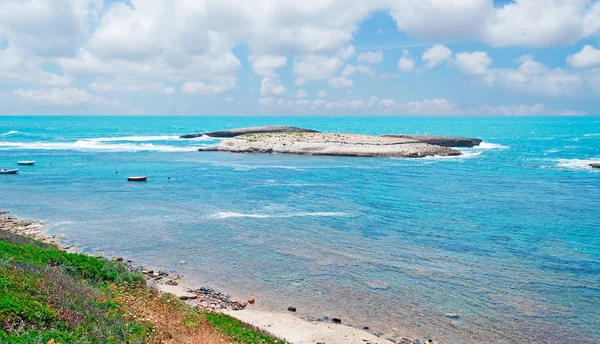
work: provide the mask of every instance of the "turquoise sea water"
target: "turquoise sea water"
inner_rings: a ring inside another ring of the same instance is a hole
[[[192,280],[244,297],[256,295],[259,308],[284,311],[289,306],[297,306],[299,316],[339,316],[345,323],[360,327],[367,326],[387,337],[435,338],[442,343],[511,343],[523,341],[589,343],[600,342],[600,172],[586,166],[600,159],[600,117],[215,117],[0,117],[0,167],[16,168],[16,160],[37,160],[35,167],[22,166],[19,176],[0,176],[0,208],[25,218],[44,220],[51,234],[59,234],[85,252],[105,252],[183,273]],[[463,158],[408,159],[255,155],[195,151],[219,141],[209,139],[179,140],[177,135],[264,124],[289,124],[325,131],[373,134],[414,133],[461,135],[483,138],[482,148],[466,149]],[[148,175],[148,183],[129,184],[124,178],[131,175]]]

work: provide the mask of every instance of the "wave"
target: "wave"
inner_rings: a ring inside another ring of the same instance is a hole
[[[6,142],[0,141],[0,149],[17,149],[40,150],[65,150],[88,151],[102,151],[125,152],[147,151],[168,152],[177,152],[196,151],[201,146],[188,146],[182,147],[162,145],[146,144],[113,144],[84,140],[80,140],[75,142]]]
[[[558,159],[558,161],[557,166],[560,167],[564,168],[577,170],[588,169],[592,170],[593,169],[590,165],[590,164],[595,163],[600,163],[600,159]]]
[[[0,134],[0,137],[9,136],[15,135],[20,133],[18,132],[20,131],[13,131],[15,130],[7,132],[6,133]]]
[[[216,138],[214,138],[204,135],[203,136],[191,139],[183,139],[178,136],[168,135],[163,135],[159,136],[134,136],[112,137],[107,137],[93,138],[83,139],[79,141],[102,142],[137,142],[160,141],[208,141],[219,140]]]
[[[506,146],[499,144],[485,142],[481,142],[479,146],[472,147],[475,149],[507,149],[511,147],[507,146]]]
[[[248,214],[233,212],[218,212],[208,216],[209,219],[217,219],[240,218],[254,218],[258,219],[275,218],[281,218],[304,217],[345,217],[351,215],[343,212],[302,212],[282,214],[255,214],[257,213]]]
[[[461,150],[462,155],[454,156],[428,156],[418,160],[437,160],[456,159],[473,158],[478,156],[482,154],[481,150],[478,152],[465,150]]]

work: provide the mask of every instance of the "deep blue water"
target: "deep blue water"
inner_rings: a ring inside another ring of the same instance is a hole
[[[257,295],[258,307],[284,311],[289,305],[297,306],[299,316],[341,316],[345,323],[369,327],[388,336],[434,337],[443,343],[490,341],[504,344],[519,341],[592,343],[600,340],[600,171],[586,167],[591,161],[600,161],[600,117],[79,117],[0,117],[0,167],[16,168],[16,160],[37,160],[34,167],[22,167],[19,176],[0,176],[0,208],[27,219],[39,219],[48,224],[49,233],[63,235],[67,243],[75,243],[80,251],[119,254],[137,261],[183,273],[191,279],[241,296]],[[217,143],[214,139],[178,140],[176,135],[264,124],[289,124],[325,131],[373,134],[396,133],[421,133],[472,136],[484,139],[483,148],[465,150],[464,158],[404,159],[231,154],[216,152],[196,152],[197,148]],[[148,175],[148,184],[129,184],[124,178],[129,175]],[[460,314],[459,320],[444,316],[450,313]]]

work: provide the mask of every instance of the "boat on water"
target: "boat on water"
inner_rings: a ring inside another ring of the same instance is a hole
[[[0,172],[0,174],[17,174],[19,170],[17,169],[7,170],[9,169],[1,169]]]
[[[143,176],[137,176],[135,177],[127,177],[127,180],[130,181],[142,182],[147,181],[147,178],[149,177]]]
[[[19,161],[18,160],[17,165],[28,166],[33,166],[35,163],[35,161]]]

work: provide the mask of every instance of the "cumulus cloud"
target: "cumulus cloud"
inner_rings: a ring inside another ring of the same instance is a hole
[[[282,110],[306,114],[310,113],[317,114],[329,114],[336,113],[342,115],[355,114],[366,115],[364,114],[379,115],[389,114],[398,115],[432,115],[443,116],[472,115],[476,116],[495,115],[529,116],[534,115],[584,115],[585,113],[579,111],[551,109],[542,104],[525,105],[521,104],[517,105],[497,106],[485,105],[474,108],[462,107],[443,98],[429,99],[400,103],[392,99],[381,99],[375,95],[366,100],[356,99],[341,99],[330,101],[324,99],[308,100],[286,100],[282,98],[261,98],[260,104],[266,112],[277,112]]]
[[[477,51],[471,53],[467,52],[457,53],[456,56],[456,62],[461,71],[467,74],[482,75],[486,74],[487,71],[492,62],[492,60],[486,52]]]
[[[308,96],[308,94],[303,89],[299,89],[298,91],[297,89],[296,97],[300,99],[305,98],[309,97]]]
[[[185,94],[203,94],[201,95],[219,94],[224,93],[233,89],[237,86],[237,79],[234,77],[216,77],[211,79],[207,82],[202,81],[190,82],[186,82],[182,84],[182,92]]]
[[[69,88],[54,88],[50,89],[29,89],[31,90],[20,89],[12,90],[12,94],[21,98],[38,103],[65,106],[74,106],[84,104],[95,104],[104,105],[112,103],[116,105],[118,104],[117,99],[111,102],[101,97],[93,95],[85,89]]]
[[[89,85],[88,88],[94,91],[103,93],[114,92],[147,92],[163,94],[167,95],[175,92],[175,89],[171,86],[167,86],[161,83],[147,83],[139,81],[134,81],[117,79],[108,81],[102,78],[97,78],[94,82]]]
[[[348,79],[344,77],[333,77],[335,78],[331,78],[328,82],[328,85],[333,88],[342,88],[351,87],[354,85],[353,81]]]
[[[567,59],[568,64],[576,68],[585,68],[596,67],[600,66],[600,50],[595,48],[590,45],[585,45],[582,50],[574,54],[568,56]]]
[[[262,79],[260,91],[262,96],[274,96],[278,97],[283,95],[286,91],[286,88],[282,85],[280,79],[264,78]]]
[[[432,68],[443,62],[448,61],[452,56],[452,51],[444,45],[440,44],[437,44],[432,47],[425,50],[422,56],[422,59],[425,63],[428,68]]]
[[[356,68],[352,65],[346,65],[341,74],[344,77],[348,77],[354,75],[356,72]]]
[[[278,77],[274,70],[285,66],[287,63],[287,56],[271,55],[250,55],[248,59],[251,63],[254,71],[257,75],[269,77],[273,78]]]
[[[550,96],[557,96],[574,95],[582,84],[582,78],[579,74],[570,72],[560,68],[550,68],[543,64],[532,59],[526,59],[515,69],[506,68],[502,69],[487,69],[481,76],[485,82],[491,86],[499,84],[508,89],[521,92]]]
[[[364,62],[372,64],[377,64],[382,62],[383,60],[383,51],[379,50],[379,51],[370,52],[372,51],[365,52],[361,52],[358,56],[357,59],[358,62]]]
[[[294,59],[293,72],[297,77],[298,79],[305,80],[326,80],[333,76],[343,65],[343,61],[337,56],[331,57],[312,55]]]
[[[410,55],[409,51],[405,49],[404,51],[403,49],[403,55],[398,62],[398,69],[403,72],[408,73],[412,72],[414,69],[414,61],[412,57]]]
[[[328,93],[324,90],[319,90],[317,94],[319,98],[323,98],[327,97]]]
[[[373,68],[366,66],[360,65],[355,67],[357,72],[358,72],[364,75],[372,78],[376,76],[377,74],[377,72]]]

